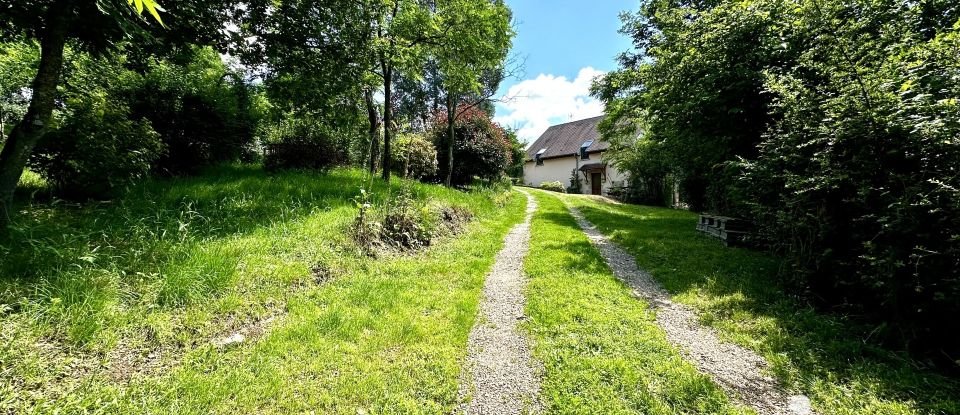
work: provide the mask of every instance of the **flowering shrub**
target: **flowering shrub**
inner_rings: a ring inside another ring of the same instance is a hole
[[[460,109],[454,125],[454,148],[452,183],[458,185],[470,184],[475,177],[487,181],[494,181],[501,177],[511,162],[512,145],[504,129],[493,121],[488,113],[476,108]],[[440,171],[447,172],[447,163],[448,134],[446,113],[440,113],[435,117],[429,134],[437,146]]]

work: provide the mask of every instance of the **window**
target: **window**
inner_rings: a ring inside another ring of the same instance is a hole
[[[543,148],[538,151],[535,156],[535,161],[537,166],[541,166],[543,165],[543,161],[542,156],[545,152],[547,148]]]
[[[580,158],[583,160],[588,160],[589,158],[588,148],[592,145],[594,141],[592,140],[586,140],[580,147]]]

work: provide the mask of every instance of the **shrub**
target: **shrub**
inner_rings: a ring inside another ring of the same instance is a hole
[[[392,201],[388,202],[383,222],[382,240],[392,246],[401,249],[419,249],[430,245],[432,239],[435,222],[429,215],[430,210],[417,205],[409,188],[403,188]]]
[[[376,211],[369,192],[361,188],[361,194],[354,201],[358,209],[358,214],[350,228],[350,233],[356,243],[365,250],[370,251],[375,247],[380,244],[380,237],[382,233],[383,226],[376,216]]]
[[[134,119],[147,118],[160,135],[169,150],[155,165],[155,171],[175,174],[195,172],[200,167],[226,161],[236,161],[248,153],[254,142],[254,132],[257,120],[252,109],[253,91],[243,81],[241,76],[231,71],[212,48],[198,48],[188,49],[174,59],[183,63],[176,63],[171,60],[152,62],[143,76],[117,92],[129,103]]]
[[[51,131],[38,143],[30,163],[31,167],[40,173],[54,188],[57,193],[67,198],[97,198],[109,196],[115,190],[133,180],[147,175],[153,162],[163,155],[165,148],[158,135],[146,120],[132,121],[129,117],[129,110],[121,104],[99,97],[68,103],[69,112],[61,126]]]
[[[391,147],[392,157],[392,164],[397,171],[401,176],[421,180],[432,178],[436,175],[438,167],[437,160],[437,151],[433,144],[422,135],[418,134],[399,134]]]
[[[458,185],[470,184],[476,178],[487,181],[495,181],[501,177],[511,162],[511,143],[502,127],[492,121],[489,114],[476,108],[472,108],[463,111],[454,126],[455,143],[454,148],[454,161],[452,183]],[[440,114],[433,122],[430,134],[439,151],[439,164],[441,172],[445,172],[447,168],[446,152],[448,140],[447,123],[445,114]]]
[[[439,236],[456,234],[462,231],[466,225],[473,217],[473,213],[465,207],[443,205],[430,207],[418,202],[409,187],[404,187],[396,196],[385,201],[379,208],[373,203],[370,193],[361,189],[361,195],[355,199],[359,212],[350,229],[350,233],[356,243],[369,254],[375,254],[378,248],[387,248],[405,251],[422,249],[431,245],[434,239]]]
[[[570,182],[570,186],[566,189],[568,193],[578,194],[582,193],[582,182],[580,174],[577,169],[573,169],[571,172]]]
[[[562,193],[566,193],[566,189],[562,183],[558,181],[551,182],[542,182],[540,185],[540,189],[557,192]]]
[[[786,256],[792,268],[783,276],[790,284],[814,292],[824,303],[856,314],[869,316],[879,325],[872,338],[934,356],[960,356],[960,322],[947,316],[960,314],[960,229],[957,225],[960,214],[960,150],[960,109],[954,97],[960,96],[960,68],[955,55],[960,39],[944,36],[880,60],[870,70],[870,76],[884,80],[867,86],[868,99],[859,85],[851,85],[842,67],[820,78],[817,86],[805,81],[805,68],[767,80],[783,118],[764,142],[757,160],[745,163],[744,187],[754,201],[753,210],[767,245]],[[820,60],[802,61],[807,68],[821,68]]]
[[[264,167],[267,171],[275,171],[281,169],[310,169],[325,172],[333,167],[347,163],[347,156],[342,146],[327,134],[324,127],[309,117],[291,118],[283,120],[279,126],[271,131],[268,137],[269,141],[265,146]]]

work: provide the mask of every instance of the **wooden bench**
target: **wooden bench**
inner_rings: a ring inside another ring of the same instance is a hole
[[[750,234],[751,227],[751,223],[745,220],[729,217],[707,214],[701,214],[697,226],[697,230],[722,241],[725,246],[740,245],[744,241],[744,237]]]

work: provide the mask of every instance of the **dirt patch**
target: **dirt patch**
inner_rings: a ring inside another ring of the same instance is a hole
[[[333,280],[336,274],[330,267],[323,263],[317,263],[311,267],[311,274],[314,285],[322,285]]]
[[[438,213],[440,224],[448,235],[455,235],[460,234],[474,217],[473,213],[467,208],[460,206],[442,206],[438,209]]]
[[[175,342],[158,342],[148,329],[140,339],[125,338],[107,354],[105,372],[113,382],[127,383],[137,378],[153,376],[163,373],[180,364],[185,354],[191,350],[209,343],[219,348],[257,341],[275,324],[286,315],[285,307],[276,305],[269,308],[265,313],[257,315],[229,315],[208,324],[216,328],[209,334],[196,337],[185,343]]]
[[[475,216],[469,209],[460,206],[440,205],[422,207],[414,206],[412,201],[398,197],[398,202],[381,212],[365,205],[360,211],[350,228],[350,234],[357,245],[367,256],[376,257],[387,255],[416,253],[432,245],[437,239],[450,236],[455,236],[463,232]]]

